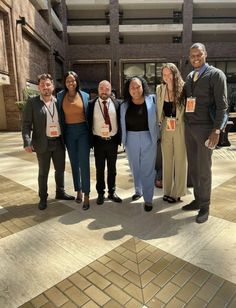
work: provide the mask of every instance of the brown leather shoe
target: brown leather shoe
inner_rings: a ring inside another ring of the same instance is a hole
[[[89,200],[89,196],[88,195],[84,195],[84,199],[83,208],[82,206],[83,210],[88,210],[90,207]]]

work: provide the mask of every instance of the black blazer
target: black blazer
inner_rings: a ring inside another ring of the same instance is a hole
[[[98,97],[95,98],[89,101],[88,108],[88,116],[89,126],[90,142],[90,146],[93,147],[94,143],[93,126],[93,119],[94,109],[95,103],[98,98]],[[120,105],[119,100],[114,100],[112,99],[113,102],[116,110],[117,126],[118,130],[116,136],[117,144],[121,145],[121,135],[120,116]]]
[[[22,131],[22,136],[24,144],[24,147],[33,146],[35,151],[39,153],[44,153],[47,149],[48,143],[48,139],[46,135],[46,109],[45,105],[43,101],[41,101],[40,96],[38,96],[29,99],[26,104],[23,112]],[[62,139],[62,144],[64,147],[64,143]],[[58,108],[56,102],[56,106],[58,110]]]

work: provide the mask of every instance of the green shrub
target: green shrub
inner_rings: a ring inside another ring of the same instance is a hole
[[[32,89],[26,88],[22,90],[23,94],[23,100],[19,101],[18,101],[15,103],[20,111],[22,111],[23,110],[27,100],[32,97],[39,95],[39,91]]]

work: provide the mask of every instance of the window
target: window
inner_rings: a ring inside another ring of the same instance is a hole
[[[128,78],[135,76],[140,76],[145,78],[152,93],[155,93],[157,84],[161,84],[161,67],[163,63],[164,62],[156,62],[151,62],[131,63],[124,63],[123,66],[123,84],[125,83]]]

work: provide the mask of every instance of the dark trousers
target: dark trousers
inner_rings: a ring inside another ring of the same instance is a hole
[[[82,123],[78,124],[66,124],[65,141],[71,165],[72,173],[73,177],[74,189],[76,192],[81,191],[89,196],[90,190],[90,163],[89,159],[90,153],[89,137],[89,133],[88,128],[86,123]]]
[[[99,195],[100,194],[104,194],[105,190],[105,180],[104,176],[105,170],[105,164],[107,161],[107,180],[108,192],[109,194],[113,194],[115,190],[116,170],[116,165],[118,145],[116,137],[114,137],[110,140],[102,140],[101,138],[95,137],[94,138],[94,151],[96,170],[96,189]]]
[[[37,156],[39,168],[38,178],[39,196],[42,199],[46,200],[48,195],[47,193],[48,189],[48,177],[50,166],[51,159],[52,159],[55,171],[56,192],[64,192],[64,182],[65,160],[65,151],[63,147],[60,138],[55,140],[48,140],[48,147],[46,152],[42,153],[37,153]]]
[[[198,205],[202,208],[208,209],[210,204],[211,191],[212,175],[211,169],[212,163],[212,151],[205,146],[205,142],[208,138],[212,130],[212,128],[201,126],[203,125],[190,125],[186,123],[185,126],[185,136],[187,153],[189,173],[192,183],[194,194],[195,199]]]

